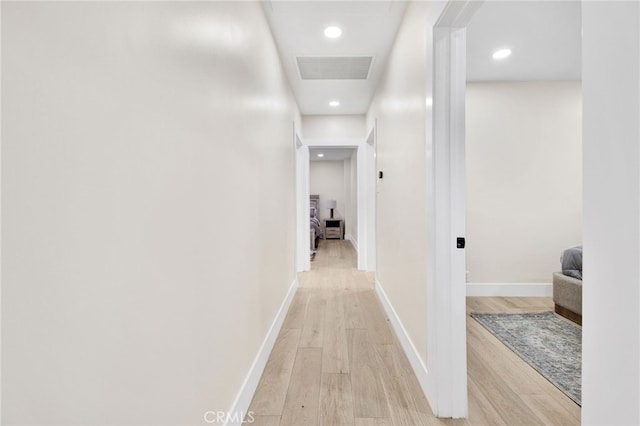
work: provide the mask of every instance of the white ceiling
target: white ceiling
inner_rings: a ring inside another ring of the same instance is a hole
[[[355,151],[355,148],[339,148],[333,147],[323,148],[319,148],[309,147],[309,157],[310,161],[341,161],[351,157]],[[325,155],[321,158],[316,155],[320,153]]]
[[[272,0],[262,3],[278,48],[283,65],[302,114],[306,115],[341,114],[363,114],[367,111],[387,61],[389,52],[403,17],[407,1],[290,1]],[[473,17],[467,29],[467,76],[469,81],[552,80],[581,80],[581,1],[500,1],[486,0]],[[296,57],[356,57],[373,56],[372,64],[367,80],[301,80]],[[498,62],[492,59],[491,53],[499,47],[510,47],[514,53],[504,61]],[[335,24],[343,29],[343,35],[337,39],[327,39],[323,33],[325,27]],[[341,104],[335,108],[328,105],[330,100],[339,100]]]
[[[406,2],[390,1],[279,1],[273,0],[265,4],[264,9],[275,39],[286,72],[302,114],[308,115],[323,114],[361,114],[366,113],[383,70],[391,47],[406,8]],[[367,80],[301,80],[296,61],[296,56],[374,56]],[[327,39],[322,32],[329,25],[338,26],[344,31],[339,39]],[[335,108],[328,105],[330,100],[340,100],[340,106]]]
[[[486,1],[472,18],[467,28],[467,81],[548,80],[581,80],[581,1]],[[512,49],[512,56],[498,62],[492,58],[492,53],[503,46]]]

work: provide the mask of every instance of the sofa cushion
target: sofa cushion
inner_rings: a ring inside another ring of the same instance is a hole
[[[553,297],[554,303],[568,309],[573,312],[582,315],[582,280],[567,276],[561,273],[557,272],[553,274]]]

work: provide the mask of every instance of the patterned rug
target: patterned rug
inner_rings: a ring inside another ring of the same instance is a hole
[[[488,314],[474,313],[470,315],[548,380],[578,404],[581,405],[581,357],[582,351],[580,327],[558,317],[552,312],[542,312],[538,313],[506,314]]]

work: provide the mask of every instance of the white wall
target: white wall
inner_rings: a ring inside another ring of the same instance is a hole
[[[366,115],[304,115],[302,118],[302,133],[305,138],[327,139],[330,138],[366,138]]]
[[[106,2],[36,3],[2,3],[2,226],[3,424],[202,425],[204,411],[229,409],[294,278],[294,179],[292,122],[300,119],[259,3]]]
[[[367,116],[367,129],[373,128],[374,120],[378,119],[377,142],[377,167],[384,172],[384,179],[378,183],[377,206],[377,278],[398,315],[421,358],[426,364],[427,338],[427,243],[427,174],[428,170],[426,149],[431,137],[426,132],[426,81],[430,70],[427,66],[427,38],[431,32],[426,19],[433,7],[431,3],[414,2],[409,5],[393,46],[387,66]]]
[[[345,213],[346,209],[345,202],[345,185],[344,160],[337,160],[333,161],[311,161],[309,174],[310,194],[316,194],[320,195],[320,220],[330,218],[330,210],[325,206],[328,200],[336,200],[337,207],[334,211],[334,218],[340,218],[345,219]]]
[[[584,425],[640,425],[640,211],[640,126],[638,118],[640,114],[640,4],[636,2],[582,2],[583,39],[583,86],[584,122],[583,126],[584,178],[584,245],[582,415]]]
[[[467,227],[467,269],[470,283],[518,283],[551,282],[551,273],[560,270],[560,254],[565,248],[582,243],[582,212],[581,89],[580,82],[506,82],[468,83],[466,94]]]

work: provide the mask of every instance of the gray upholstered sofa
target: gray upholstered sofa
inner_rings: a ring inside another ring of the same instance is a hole
[[[555,312],[581,325],[582,323],[582,280],[577,279],[566,275],[560,272],[555,272],[553,275],[553,299],[555,307]]]

